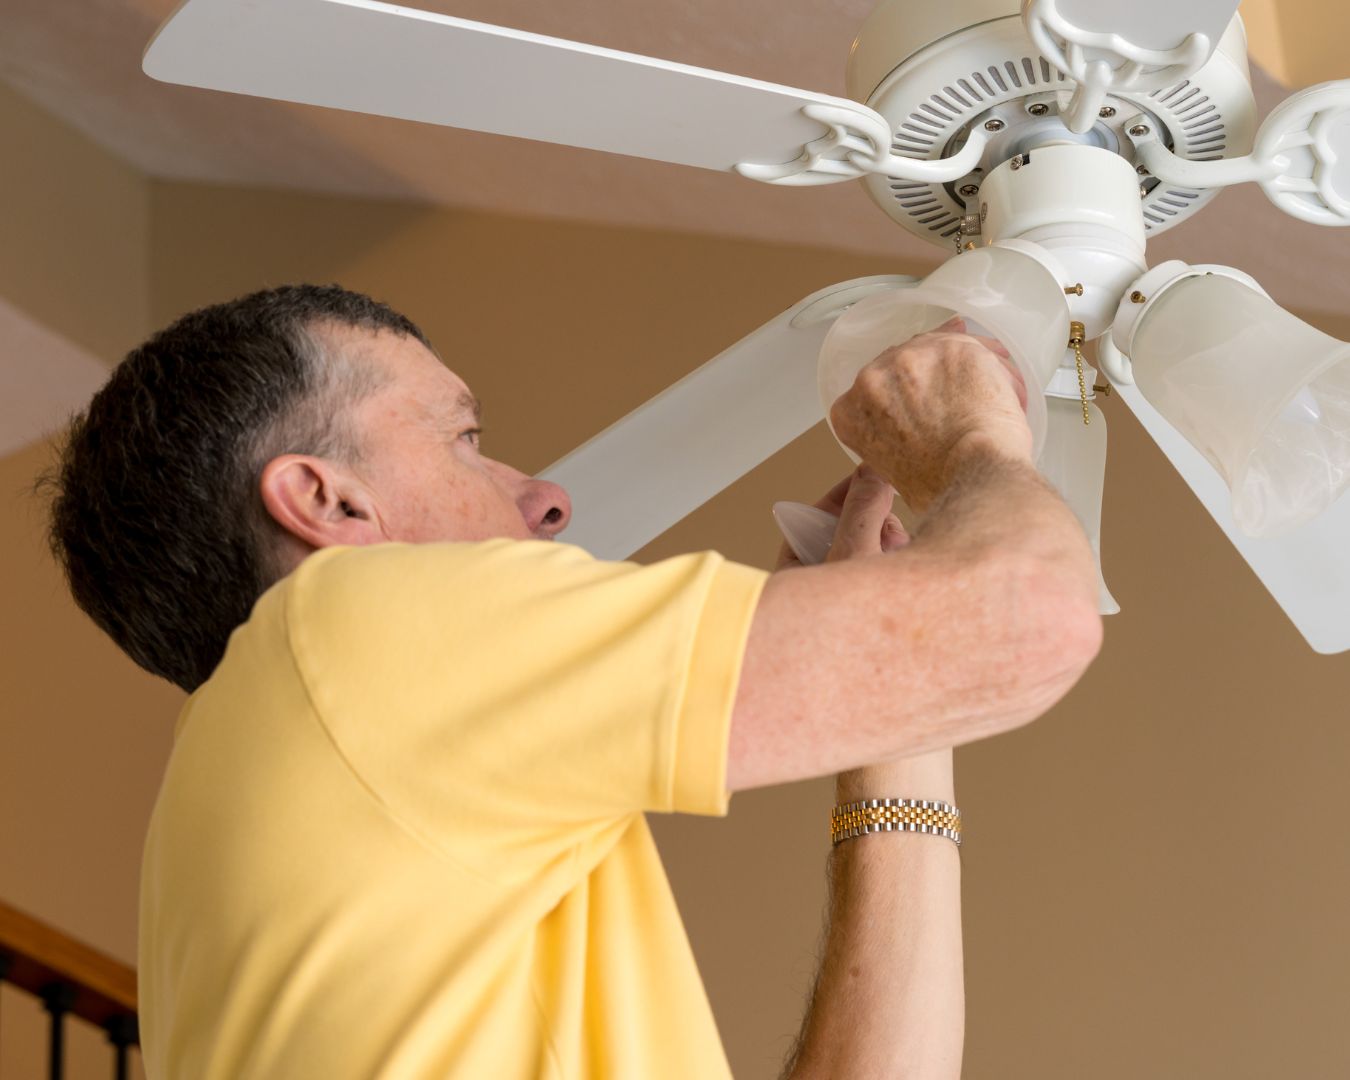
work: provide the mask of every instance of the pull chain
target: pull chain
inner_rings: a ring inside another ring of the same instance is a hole
[[[1069,344],[1074,353],[1083,414],[1083,421],[1086,426],[1091,424],[1088,397],[1084,371],[1084,359],[1082,348],[1085,338],[1085,327],[1083,323],[1075,321],[1071,322]]]

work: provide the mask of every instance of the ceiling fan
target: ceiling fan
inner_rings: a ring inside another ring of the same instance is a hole
[[[1042,470],[1058,485],[1097,543],[1106,439],[1085,347],[1096,342],[1098,365],[1317,651],[1350,650],[1350,449],[1350,348],[1281,310],[1243,270],[1173,261],[1147,267],[1145,239],[1197,214],[1225,185],[1255,181],[1281,210],[1310,223],[1350,226],[1350,80],[1297,92],[1257,127],[1237,0],[1025,0],[879,1],[853,43],[846,99],[370,0],[185,0],[147,46],[143,70],[163,81],[521,137],[736,173],[759,183],[810,185],[856,180],[901,227],[948,250],[952,257],[925,279],[871,276],[816,291],[557,462],[544,475],[569,487],[577,512],[569,539],[606,558],[624,558],[819,421],[863,364],[882,349],[958,315],[1004,341],[1031,387],[1028,411]],[[1102,610],[1116,610],[1103,583]]]

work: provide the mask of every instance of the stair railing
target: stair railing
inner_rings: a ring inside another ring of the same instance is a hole
[[[111,1043],[114,1080],[129,1080],[129,1053],[138,1043],[136,972],[131,968],[0,901],[0,982],[7,982],[41,999],[50,1019],[49,1068],[50,1080],[64,1080],[65,1058],[65,1025],[68,1017],[75,1017],[103,1029]]]

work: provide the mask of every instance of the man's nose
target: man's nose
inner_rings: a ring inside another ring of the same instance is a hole
[[[561,532],[570,521],[572,509],[570,498],[565,490],[556,483],[534,479],[503,462],[490,460],[489,465],[500,483],[511,493],[530,533],[551,538]]]
[[[564,488],[553,482],[532,479],[527,482],[521,503],[521,511],[531,531],[551,538],[564,530],[570,521],[572,511],[570,498]]]

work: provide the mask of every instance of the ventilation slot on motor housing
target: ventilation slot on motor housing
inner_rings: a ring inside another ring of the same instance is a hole
[[[917,159],[929,159],[937,156],[956,130],[963,126],[967,114],[981,112],[1024,88],[1064,82],[1066,78],[1051,66],[1045,57],[1007,59],[1001,63],[956,79],[928,98],[900,124],[895,133],[892,148],[897,155]],[[960,231],[960,215],[939,199],[932,184],[908,182],[891,176],[889,185],[897,202],[916,223],[946,239],[954,236]]]
[[[1226,147],[1226,131],[1223,117],[1209,96],[1188,78],[1174,86],[1148,94],[1152,111],[1166,121],[1170,132],[1173,152],[1187,160],[1220,160]],[[1143,206],[1146,230],[1169,223],[1180,214],[1193,208],[1192,204],[1204,194],[1198,189],[1168,187],[1155,181]]]
[[[961,134],[993,111],[1005,124],[995,146],[1005,149],[1030,145],[1017,127],[1047,113],[1031,107],[1035,100],[1065,106],[1076,85],[1030,44],[1020,17],[1012,13],[966,29],[909,56],[875,88],[866,103],[889,122],[893,155],[918,161],[933,161],[956,153]],[[1165,145],[1182,159],[1210,162],[1249,151],[1249,130],[1255,132],[1255,106],[1245,68],[1224,52],[1195,73],[1159,91],[1111,94],[1113,113],[1101,118],[1097,142],[1133,161],[1125,124],[1141,111],[1157,127]],[[947,182],[913,182],[891,175],[870,175],[862,181],[870,196],[910,233],[947,249],[966,240],[961,228],[972,199],[958,190],[969,182],[980,184],[980,174]],[[1188,188],[1165,183],[1145,172],[1138,175],[1142,219],[1147,231],[1158,234],[1191,217],[1217,195],[1218,189]],[[987,152],[979,166],[986,171],[999,163]]]
[[[1067,84],[1066,77],[1040,55],[1002,61],[954,80],[923,102],[902,121],[895,131],[892,148],[897,155],[922,160],[936,158],[969,115],[1025,93],[1028,89]],[[1147,95],[1148,107],[1167,125],[1174,153],[1189,160],[1216,160],[1222,158],[1227,145],[1224,117],[1209,96],[1189,79]],[[938,186],[889,178],[889,186],[903,212],[926,230],[949,239],[960,231],[960,208],[941,196]],[[1146,230],[1170,224],[1173,219],[1195,208],[1194,203],[1206,193],[1196,189],[1169,187],[1154,181],[1142,208]]]

